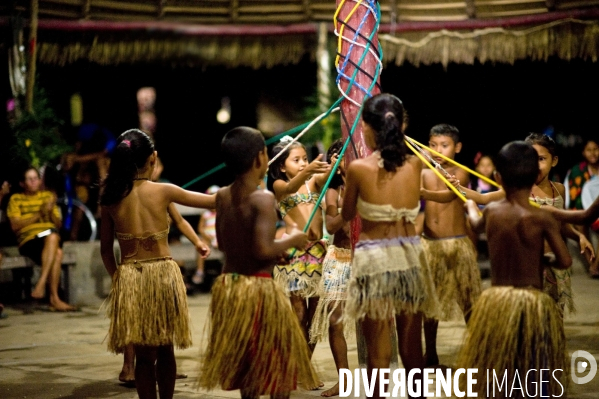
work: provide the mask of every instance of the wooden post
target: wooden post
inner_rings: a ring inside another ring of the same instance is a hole
[[[31,18],[29,40],[29,60],[27,72],[26,87],[26,109],[29,113],[33,113],[33,105],[35,81],[36,69],[37,47],[37,38],[38,16],[39,7],[38,0],[31,0]]]
[[[317,82],[318,104],[320,112],[325,112],[331,104],[329,104],[330,98],[330,57],[328,49],[328,37],[327,24],[323,22],[318,24],[318,38],[316,55],[317,61]]]
[[[468,17],[468,18],[472,19],[476,18],[476,10],[475,1],[473,0],[466,0],[466,10]]]
[[[325,112],[330,107],[331,99],[331,61],[329,51],[328,31],[326,23],[322,22],[318,24],[317,31],[317,48],[316,53],[317,75],[317,98],[318,108],[320,113]],[[323,148],[327,148],[332,144],[333,129],[324,127],[321,141]]]

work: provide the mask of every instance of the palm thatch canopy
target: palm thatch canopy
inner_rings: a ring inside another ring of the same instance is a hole
[[[331,0],[34,0],[4,0],[0,6],[0,24],[7,24],[19,15],[26,27],[31,14],[32,4],[38,3],[38,45],[40,62],[62,65],[82,60],[108,65],[139,62],[158,62],[204,66],[213,65],[263,67],[299,62],[304,56],[315,56],[317,23],[326,23],[332,33],[336,2]],[[596,61],[599,49],[599,0],[380,0],[381,18],[380,38],[387,62],[421,64],[458,62],[469,63],[476,61],[509,62],[526,58],[545,60],[553,55],[565,59],[581,58]]]

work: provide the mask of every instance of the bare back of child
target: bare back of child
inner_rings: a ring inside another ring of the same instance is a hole
[[[530,144],[520,141],[510,143],[503,147],[496,159],[498,181],[505,188],[506,198],[488,205],[481,215],[475,202],[469,200],[466,204],[471,225],[477,232],[486,231],[487,235],[491,265],[492,287],[485,290],[473,308],[465,341],[457,360],[457,367],[484,369],[507,375],[508,385],[519,375],[526,375],[526,392],[538,392],[543,396],[562,396],[567,369],[564,332],[559,309],[553,299],[543,292],[543,258],[545,240],[549,244],[557,259],[556,267],[565,268],[571,266],[571,258],[561,236],[559,223],[549,214],[529,204],[530,191],[539,172],[536,150]],[[474,388],[479,396],[485,396],[487,373]],[[552,376],[540,369],[550,370]],[[528,370],[537,370],[529,375]]]
[[[257,130],[246,127],[238,127],[228,132],[223,139],[221,148],[226,164],[236,176],[232,185],[219,189],[216,199],[216,231],[219,247],[225,255],[224,271],[213,284],[209,315],[209,340],[198,381],[199,386],[210,390],[219,387],[226,390],[240,389],[242,398],[257,398],[261,395],[269,394],[276,398],[288,398],[290,391],[296,389],[297,379],[309,387],[317,385],[316,377],[310,362],[308,347],[298,321],[284,292],[272,279],[273,266],[280,260],[286,250],[293,247],[302,247],[308,240],[307,235],[294,228],[286,238],[275,239],[276,217],[274,194],[258,188],[268,166],[268,157],[262,134]]]
[[[406,113],[401,101],[392,95],[383,92],[364,101],[362,116],[362,129],[367,146],[375,151],[367,157],[354,160],[348,167],[342,213],[343,220],[350,221],[359,214],[362,224],[359,239],[354,248],[344,317],[359,322],[366,341],[368,355],[367,364],[369,370],[389,368],[392,353],[391,334],[394,318],[398,339],[400,356],[406,372],[424,367],[421,338],[423,314],[434,315],[438,310],[438,304],[431,278],[426,267],[420,237],[416,236],[415,223],[420,206],[420,180],[422,163],[415,157],[408,154],[404,139]],[[373,398],[384,397],[384,387],[375,382]],[[421,384],[415,377],[413,384]]]
[[[173,346],[183,349],[191,345],[191,332],[185,287],[179,267],[172,259],[167,241],[169,225],[167,213],[172,201],[189,206],[214,208],[214,197],[188,191],[171,184],[153,183],[151,179],[158,158],[152,141],[146,134],[134,128],[121,134],[111,159],[109,173],[104,182],[100,201],[102,218],[101,231],[101,254],[105,267],[113,279],[107,312],[111,320],[108,336],[108,347],[111,352],[121,353],[134,346],[136,359],[135,378],[137,391],[141,399],[156,398],[156,384],[161,397],[167,399],[173,397],[176,375],[176,365]],[[121,257],[118,268],[113,249],[115,235],[118,240],[121,251]]]
[[[545,246],[545,239],[552,250],[559,249],[556,253],[559,263],[563,263],[569,255],[561,237],[559,225],[550,214],[529,204],[527,194],[524,199],[519,203],[515,197],[511,201],[507,199],[490,203],[483,212],[483,216],[486,226],[485,230],[489,244],[489,255],[492,267],[491,272],[492,285],[523,287],[532,287],[543,290],[543,271],[542,256]],[[539,267],[530,267],[537,264]]]
[[[244,187],[232,185],[220,189],[217,195],[217,222],[216,226],[220,247],[226,256],[223,273],[235,273],[244,275],[271,274],[274,266],[284,255],[285,248],[281,249],[277,256],[264,247],[275,242],[275,231],[272,227],[276,225],[277,217],[274,205],[274,195],[267,191],[254,189],[252,193],[242,191]]]

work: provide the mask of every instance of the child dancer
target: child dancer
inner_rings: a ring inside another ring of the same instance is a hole
[[[284,139],[273,148],[273,157],[279,156],[269,167],[269,188],[274,192],[280,214],[287,227],[287,235],[292,230],[292,226],[297,225],[299,229],[304,229],[331,171],[331,166],[326,162],[321,161],[322,154],[309,164],[305,148],[300,142],[294,142],[288,149],[284,148],[292,141],[289,137]],[[323,233],[323,212],[317,211],[307,232],[309,241],[304,248],[298,248],[291,259],[289,264],[275,266],[274,272],[275,278],[290,296],[291,303],[302,327],[307,342],[309,342],[309,331],[318,301],[317,290],[322,272],[322,264],[326,251],[326,241],[322,239]],[[310,351],[314,350],[314,344],[310,344]]]
[[[558,162],[555,142],[547,135],[532,133],[526,138],[526,142],[530,143],[537,152],[539,172],[536,180],[531,189],[529,200],[541,205],[562,209],[564,205],[564,186],[560,183],[549,181],[549,175],[551,170]],[[569,270],[554,269],[552,265],[555,261],[555,257],[547,243],[545,247],[545,254],[544,259],[546,267],[544,274],[544,288],[549,295],[556,300],[562,311],[566,308],[571,312],[575,310]],[[594,252],[591,244],[585,236],[568,224],[562,224],[561,231],[563,236],[578,241],[580,249],[589,259],[594,257]],[[484,204],[505,198],[505,191],[501,190],[484,194],[480,194],[464,188],[467,197],[480,204]]]
[[[325,338],[327,331],[331,349],[337,370],[344,368],[349,369],[345,336],[353,323],[346,323],[347,318],[342,321],[342,315],[351,268],[351,244],[349,236],[350,223],[343,220],[340,212],[342,207],[344,193],[345,175],[345,166],[342,160],[326,192],[326,221],[325,225],[328,233],[333,235],[333,244],[328,246],[327,251],[323,264],[323,272],[318,291],[319,300],[310,332],[310,341],[315,343]],[[341,152],[345,141],[339,139],[332,144],[327,153],[327,159],[333,162]],[[339,392],[339,383],[320,394],[325,397],[337,396]]]
[[[108,175],[104,182],[100,201],[102,218],[101,231],[101,255],[106,268],[113,280],[107,313],[111,320],[108,336],[108,349],[115,353],[122,353],[130,343],[135,346],[136,363],[135,368],[136,387],[140,398],[156,398],[156,382],[161,399],[172,398],[175,384],[176,366],[173,347],[186,348],[192,344],[185,286],[179,267],[171,258],[167,240],[169,223],[166,211],[172,202],[194,207],[215,208],[215,197],[184,190],[171,184],[155,183],[151,180],[157,157],[152,141],[146,134],[134,128],[120,135],[111,159]],[[113,241],[116,234],[121,250],[121,259],[118,268],[113,249]]]
[[[462,201],[454,195],[452,201],[445,203],[426,201],[422,242],[423,248],[441,306],[440,320],[445,321],[462,317],[467,322],[473,305],[480,295],[481,289],[481,280],[476,250],[470,237],[471,231],[467,224]],[[453,160],[461,150],[462,146],[458,129],[449,124],[440,124],[432,127],[429,133],[429,145],[431,149]],[[436,343],[439,319],[424,318],[424,331],[426,346],[425,358],[427,366],[439,365]],[[422,185],[425,190],[446,190],[445,183],[435,175],[431,169],[424,169],[422,173]],[[437,161],[447,172],[466,183],[469,175],[463,170],[438,157]]]
[[[492,160],[491,156],[480,152],[478,152],[476,156],[474,161],[475,165],[475,170],[482,175],[492,180],[495,167]],[[480,178],[477,178],[470,182],[470,188],[482,194],[494,191],[497,191],[497,188]]]
[[[289,247],[302,247],[307,241],[307,236],[296,228],[290,229],[287,237],[279,240],[275,239],[275,225],[277,218],[274,208],[275,202],[272,193],[257,188],[268,167],[268,156],[263,137],[259,131],[246,127],[238,127],[228,132],[223,139],[221,149],[226,165],[236,176],[233,184],[218,190],[216,202],[216,231],[220,249],[224,252],[226,258],[222,274],[214,281],[209,314],[209,342],[199,377],[199,386],[209,389],[219,386],[226,390],[240,389],[242,398],[252,399],[268,393],[273,398],[288,398],[291,390],[295,389],[296,378],[311,386],[318,384],[309,359],[309,352],[299,324],[283,291],[271,278],[272,268]]]
[[[520,387],[515,392],[524,394],[524,387],[514,379],[520,376],[528,393],[535,392],[532,396],[561,396],[568,365],[565,358],[565,340],[559,311],[553,300],[542,291],[542,282],[544,241],[548,242],[556,257],[555,267],[568,268],[572,261],[565,244],[561,237],[559,224],[548,214],[530,205],[529,198],[532,187],[539,173],[536,151],[530,144],[521,141],[507,144],[501,150],[496,160],[497,180],[505,189],[506,199],[489,204],[483,211],[481,218],[477,205],[471,200],[466,204],[471,225],[478,232],[486,231],[490,254],[492,287],[485,290],[475,305],[468,326],[466,341],[458,358],[457,367],[478,368],[480,377],[474,391],[480,396],[488,397],[488,375],[484,370],[491,370],[502,377],[507,370],[506,391],[515,384]],[[562,369],[564,373],[554,372],[557,368]],[[536,370],[534,375],[527,374],[531,370]]]
[[[538,155],[539,169],[539,174],[536,181],[531,190],[530,199],[540,205],[546,205],[559,209],[564,209],[565,188],[563,184],[548,180],[551,169],[557,165],[556,144],[548,135],[532,133],[524,140],[533,146]],[[571,269],[562,269],[553,267],[556,258],[547,245],[545,247],[545,254],[544,258],[546,267],[544,271],[544,291],[555,299],[563,313],[565,307],[570,312],[575,312],[571,283]],[[592,246],[585,236],[568,224],[563,224],[561,233],[567,237],[578,241],[583,254],[587,249],[590,254],[594,255]]]
[[[360,322],[367,344],[369,374],[373,368],[388,368],[390,364],[392,317],[396,320],[400,356],[407,375],[414,368],[422,370],[424,363],[421,338],[422,314],[433,317],[437,314],[438,303],[431,277],[426,266],[419,236],[416,236],[414,223],[419,211],[421,163],[415,156],[408,155],[404,140],[404,120],[406,116],[402,103],[397,97],[389,94],[379,94],[365,101],[363,106],[362,125],[366,144],[376,151],[364,158],[353,161],[348,167],[342,216],[345,221],[351,221],[358,213],[362,220],[362,228],[352,261],[352,271],[345,310],[347,316]],[[376,382],[373,397],[379,398],[379,388]]]
[[[198,253],[199,258],[204,259],[210,255],[211,248],[197,236],[188,221],[184,219],[173,203],[171,203],[168,208],[168,213],[170,218],[179,231],[193,243]],[[119,381],[123,382],[126,386],[132,387],[135,386],[135,346],[131,343],[124,348],[124,356],[122,369],[119,375]],[[187,378],[187,375],[182,373],[176,373],[176,379]],[[154,177],[151,181],[157,181]]]

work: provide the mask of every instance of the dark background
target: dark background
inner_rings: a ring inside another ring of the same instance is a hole
[[[64,136],[72,142],[75,131],[68,124],[70,120],[69,97],[78,91],[83,99],[84,122],[93,122],[106,126],[117,135],[129,128],[137,127],[136,90],[143,86],[154,86],[157,92],[156,112],[158,124],[156,136],[157,148],[166,168],[162,176],[181,186],[219,163],[219,142],[226,131],[237,125],[256,126],[256,104],[261,96],[283,98],[295,105],[300,113],[306,105],[305,98],[315,93],[317,64],[307,59],[296,65],[257,70],[246,68],[185,68],[166,65],[127,65],[107,67],[83,62],[62,67],[38,64],[38,84],[46,90],[60,117],[66,122]],[[423,66],[387,66],[380,78],[383,90],[397,95],[402,99],[410,117],[407,135],[426,143],[428,129],[438,122],[456,125],[461,131],[464,150],[457,160],[471,167],[474,154],[479,150],[493,154],[508,141],[525,138],[530,131],[545,132],[551,126],[556,134],[586,137],[597,136],[595,120],[598,108],[599,64],[580,60],[568,62],[554,59],[544,62],[519,61],[513,65],[501,64],[449,65],[445,70],[441,65]],[[1,117],[0,178],[4,179],[12,172],[10,154],[7,149],[10,138],[3,106]],[[562,178],[566,170],[581,159],[580,146],[560,149],[557,177]],[[232,118],[229,124],[221,125],[216,122],[215,116],[223,96],[231,97]],[[227,184],[231,178],[224,170],[190,188],[202,191],[212,184]],[[3,102],[10,97],[6,56],[0,56],[0,74],[3,78],[0,94]]]

